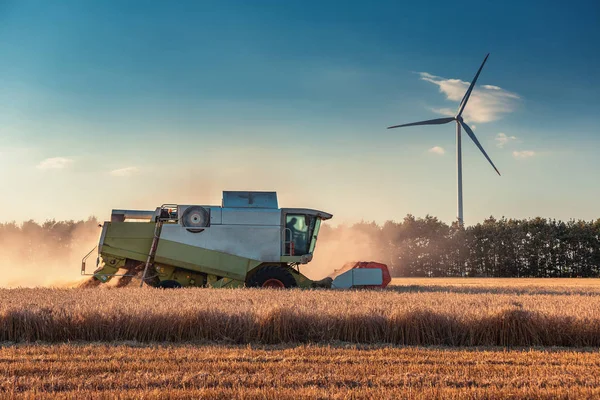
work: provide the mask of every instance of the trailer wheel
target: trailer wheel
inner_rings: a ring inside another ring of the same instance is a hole
[[[164,280],[166,281],[161,281],[158,286],[158,287],[163,288],[180,288],[183,286],[178,281],[172,280]]]
[[[265,266],[256,271],[247,281],[247,286],[250,287],[278,288],[282,289],[296,287],[297,285],[296,281],[291,273],[287,268],[275,265],[268,266]]]

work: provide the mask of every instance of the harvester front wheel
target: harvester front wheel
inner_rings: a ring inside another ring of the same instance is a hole
[[[289,270],[285,267],[274,265],[261,267],[247,280],[247,287],[282,288],[291,288],[297,286],[297,282]]]

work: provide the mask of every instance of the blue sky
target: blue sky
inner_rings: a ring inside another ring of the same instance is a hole
[[[408,212],[420,216],[433,214],[448,222],[456,217],[456,186],[454,130],[452,125],[385,130],[390,125],[438,117],[448,109],[454,109],[486,53],[491,52],[465,116],[503,176],[499,178],[466,136],[463,144],[465,221],[472,224],[490,215],[513,217],[598,218],[599,132],[595,118],[599,104],[600,3],[593,1],[553,2],[456,2],[220,1],[0,1],[0,178],[3,182],[2,209],[12,209],[1,220],[84,218],[92,214],[104,219],[112,208],[153,208],[162,202],[219,203],[221,190],[279,190],[282,206],[320,208],[333,213],[337,221],[402,219]]]

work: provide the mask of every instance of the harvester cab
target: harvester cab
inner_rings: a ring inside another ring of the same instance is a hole
[[[308,288],[323,287],[383,287],[389,283],[387,267],[383,264],[358,271],[359,267],[344,268],[337,276],[330,276],[318,281],[311,280],[300,272],[300,266],[309,263],[312,259],[322,221],[332,218],[331,214],[319,210],[299,208],[279,208],[276,192],[252,192],[224,191],[221,206],[165,204],[153,210],[113,210],[110,221],[104,222],[98,246],[97,268],[92,274],[90,286],[106,282],[116,276],[120,277],[117,286],[128,285],[134,276],[141,274],[141,284],[166,288],[194,286],[201,287],[238,287],[242,286],[287,288],[296,287]],[[93,250],[82,259],[82,274],[86,274],[86,262]]]

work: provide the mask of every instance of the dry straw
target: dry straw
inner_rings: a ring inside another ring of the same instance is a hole
[[[597,351],[537,350],[515,351],[474,351],[470,349],[453,349],[376,346],[333,346],[297,345],[283,346],[155,345],[147,346],[86,344],[82,345],[53,344],[45,345],[0,347],[0,369],[3,373],[0,383],[0,397],[22,399],[181,399],[396,399],[595,399],[600,397],[600,379],[597,374],[600,356]]]
[[[593,292],[587,295],[566,293],[528,295],[436,292],[366,291],[291,290],[287,291],[252,289],[229,290],[196,289],[166,290],[146,288],[108,289],[4,289],[0,290],[0,341],[18,342],[113,341],[170,342],[194,342],[211,341],[240,344],[251,343],[330,343],[339,341],[357,343],[388,343],[404,345],[490,346],[600,346],[600,296]]]

